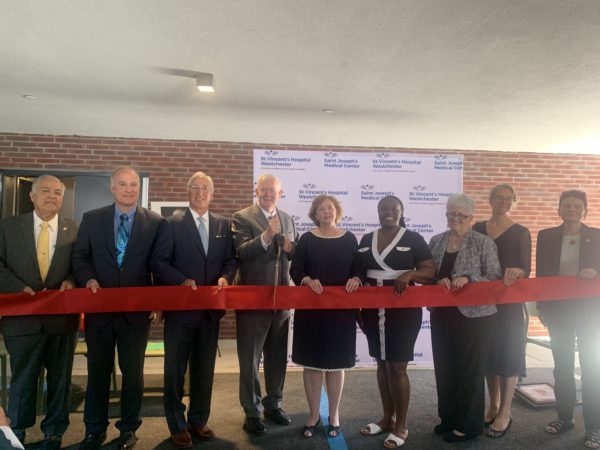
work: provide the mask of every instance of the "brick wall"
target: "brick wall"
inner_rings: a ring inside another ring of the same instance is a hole
[[[488,218],[489,210],[487,199],[490,188],[497,183],[508,182],[517,190],[519,200],[512,214],[513,218],[531,230],[534,242],[538,230],[558,224],[557,208],[559,192],[573,188],[585,190],[588,194],[590,212],[585,223],[596,226],[600,225],[600,193],[596,187],[600,172],[600,156],[588,155],[544,154],[517,152],[460,151],[456,150],[311,146],[177,140],[61,136],[0,133],[0,168],[66,169],[88,171],[110,171],[117,165],[131,164],[141,171],[148,172],[150,177],[149,201],[178,201],[186,199],[185,182],[194,171],[203,170],[214,178],[216,192],[210,209],[227,216],[252,202],[252,154],[254,148],[283,150],[306,150],[343,152],[348,151],[373,152],[380,151],[406,153],[458,153],[464,155],[464,191],[477,201],[476,220]],[[233,337],[235,332],[234,320],[230,311],[221,324],[223,337]],[[157,337],[161,331],[153,329],[153,337]]]

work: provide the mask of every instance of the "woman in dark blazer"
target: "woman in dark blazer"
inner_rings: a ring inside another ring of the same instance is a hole
[[[537,303],[543,323],[548,327],[550,336],[554,361],[555,393],[558,418],[547,425],[545,431],[552,434],[560,434],[574,428],[574,407],[576,399],[576,389],[574,377],[574,356],[575,336],[577,340],[582,377],[583,414],[586,430],[584,445],[589,448],[600,448],[600,328],[598,324],[600,309],[600,299],[580,299],[543,302]],[[576,276],[582,279],[594,279],[600,272],[600,229],[589,227],[580,222],[587,212],[587,200],[585,192],[574,190],[562,192],[560,197],[558,213],[563,222],[560,226],[542,230],[538,233],[536,259],[536,276]]]
[[[483,430],[485,399],[484,380],[491,326],[497,309],[495,305],[455,306],[431,308],[430,316],[432,345],[438,400],[438,412],[441,422],[434,429],[435,434],[443,434],[446,442],[459,442],[468,440],[481,434]],[[446,213],[449,230],[432,237],[430,247],[437,271],[437,283],[449,290],[459,289],[470,283],[496,280],[502,277],[495,244],[492,239],[471,229],[474,209],[474,201],[464,194],[454,194],[448,199]]]

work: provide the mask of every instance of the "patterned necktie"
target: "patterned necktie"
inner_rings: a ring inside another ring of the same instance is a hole
[[[202,217],[198,217],[198,228],[200,236],[201,241],[206,254],[207,254],[208,250],[208,237],[207,230],[205,225],[204,220]]]
[[[49,252],[49,223],[45,221],[41,223],[41,230],[38,236],[37,245],[36,252],[37,250],[37,258],[41,277],[43,281],[45,281],[49,268],[50,263]]]
[[[122,265],[128,241],[129,235],[127,228],[127,224],[129,217],[125,214],[120,215],[120,223],[117,232],[116,248],[117,250],[117,260],[119,269]]]

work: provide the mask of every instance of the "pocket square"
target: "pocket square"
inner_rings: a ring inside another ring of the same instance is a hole
[[[403,247],[400,246],[396,247],[396,250],[404,252],[409,251],[410,251],[410,247]]]

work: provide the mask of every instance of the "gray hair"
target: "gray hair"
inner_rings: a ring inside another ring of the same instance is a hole
[[[198,171],[193,174],[189,179],[187,183],[187,188],[191,187],[192,183],[195,178],[205,178],[207,179],[209,184],[210,190],[212,193],[214,190],[214,184],[212,178],[201,171]]]
[[[450,196],[447,201],[447,208],[452,206],[458,208],[465,208],[467,215],[473,215],[475,207],[475,203],[470,197],[463,193],[457,193]]]
[[[31,190],[32,193],[35,193],[39,187],[39,184],[45,180],[51,180],[58,181],[61,185],[63,195],[66,189],[65,185],[60,179],[55,176],[47,174],[46,174],[38,176],[35,181],[32,183]]]
[[[115,168],[111,174],[110,180],[111,186],[111,187],[114,186],[115,180],[115,176],[116,178],[117,174],[123,171],[128,171],[133,172],[137,177],[139,181],[140,178],[139,173],[131,166],[120,166],[116,168]]]
[[[279,189],[281,190],[281,183],[280,179],[276,176],[272,174],[264,174],[260,175],[257,181],[257,187],[261,185],[263,183],[270,180],[274,180],[276,183]]]

